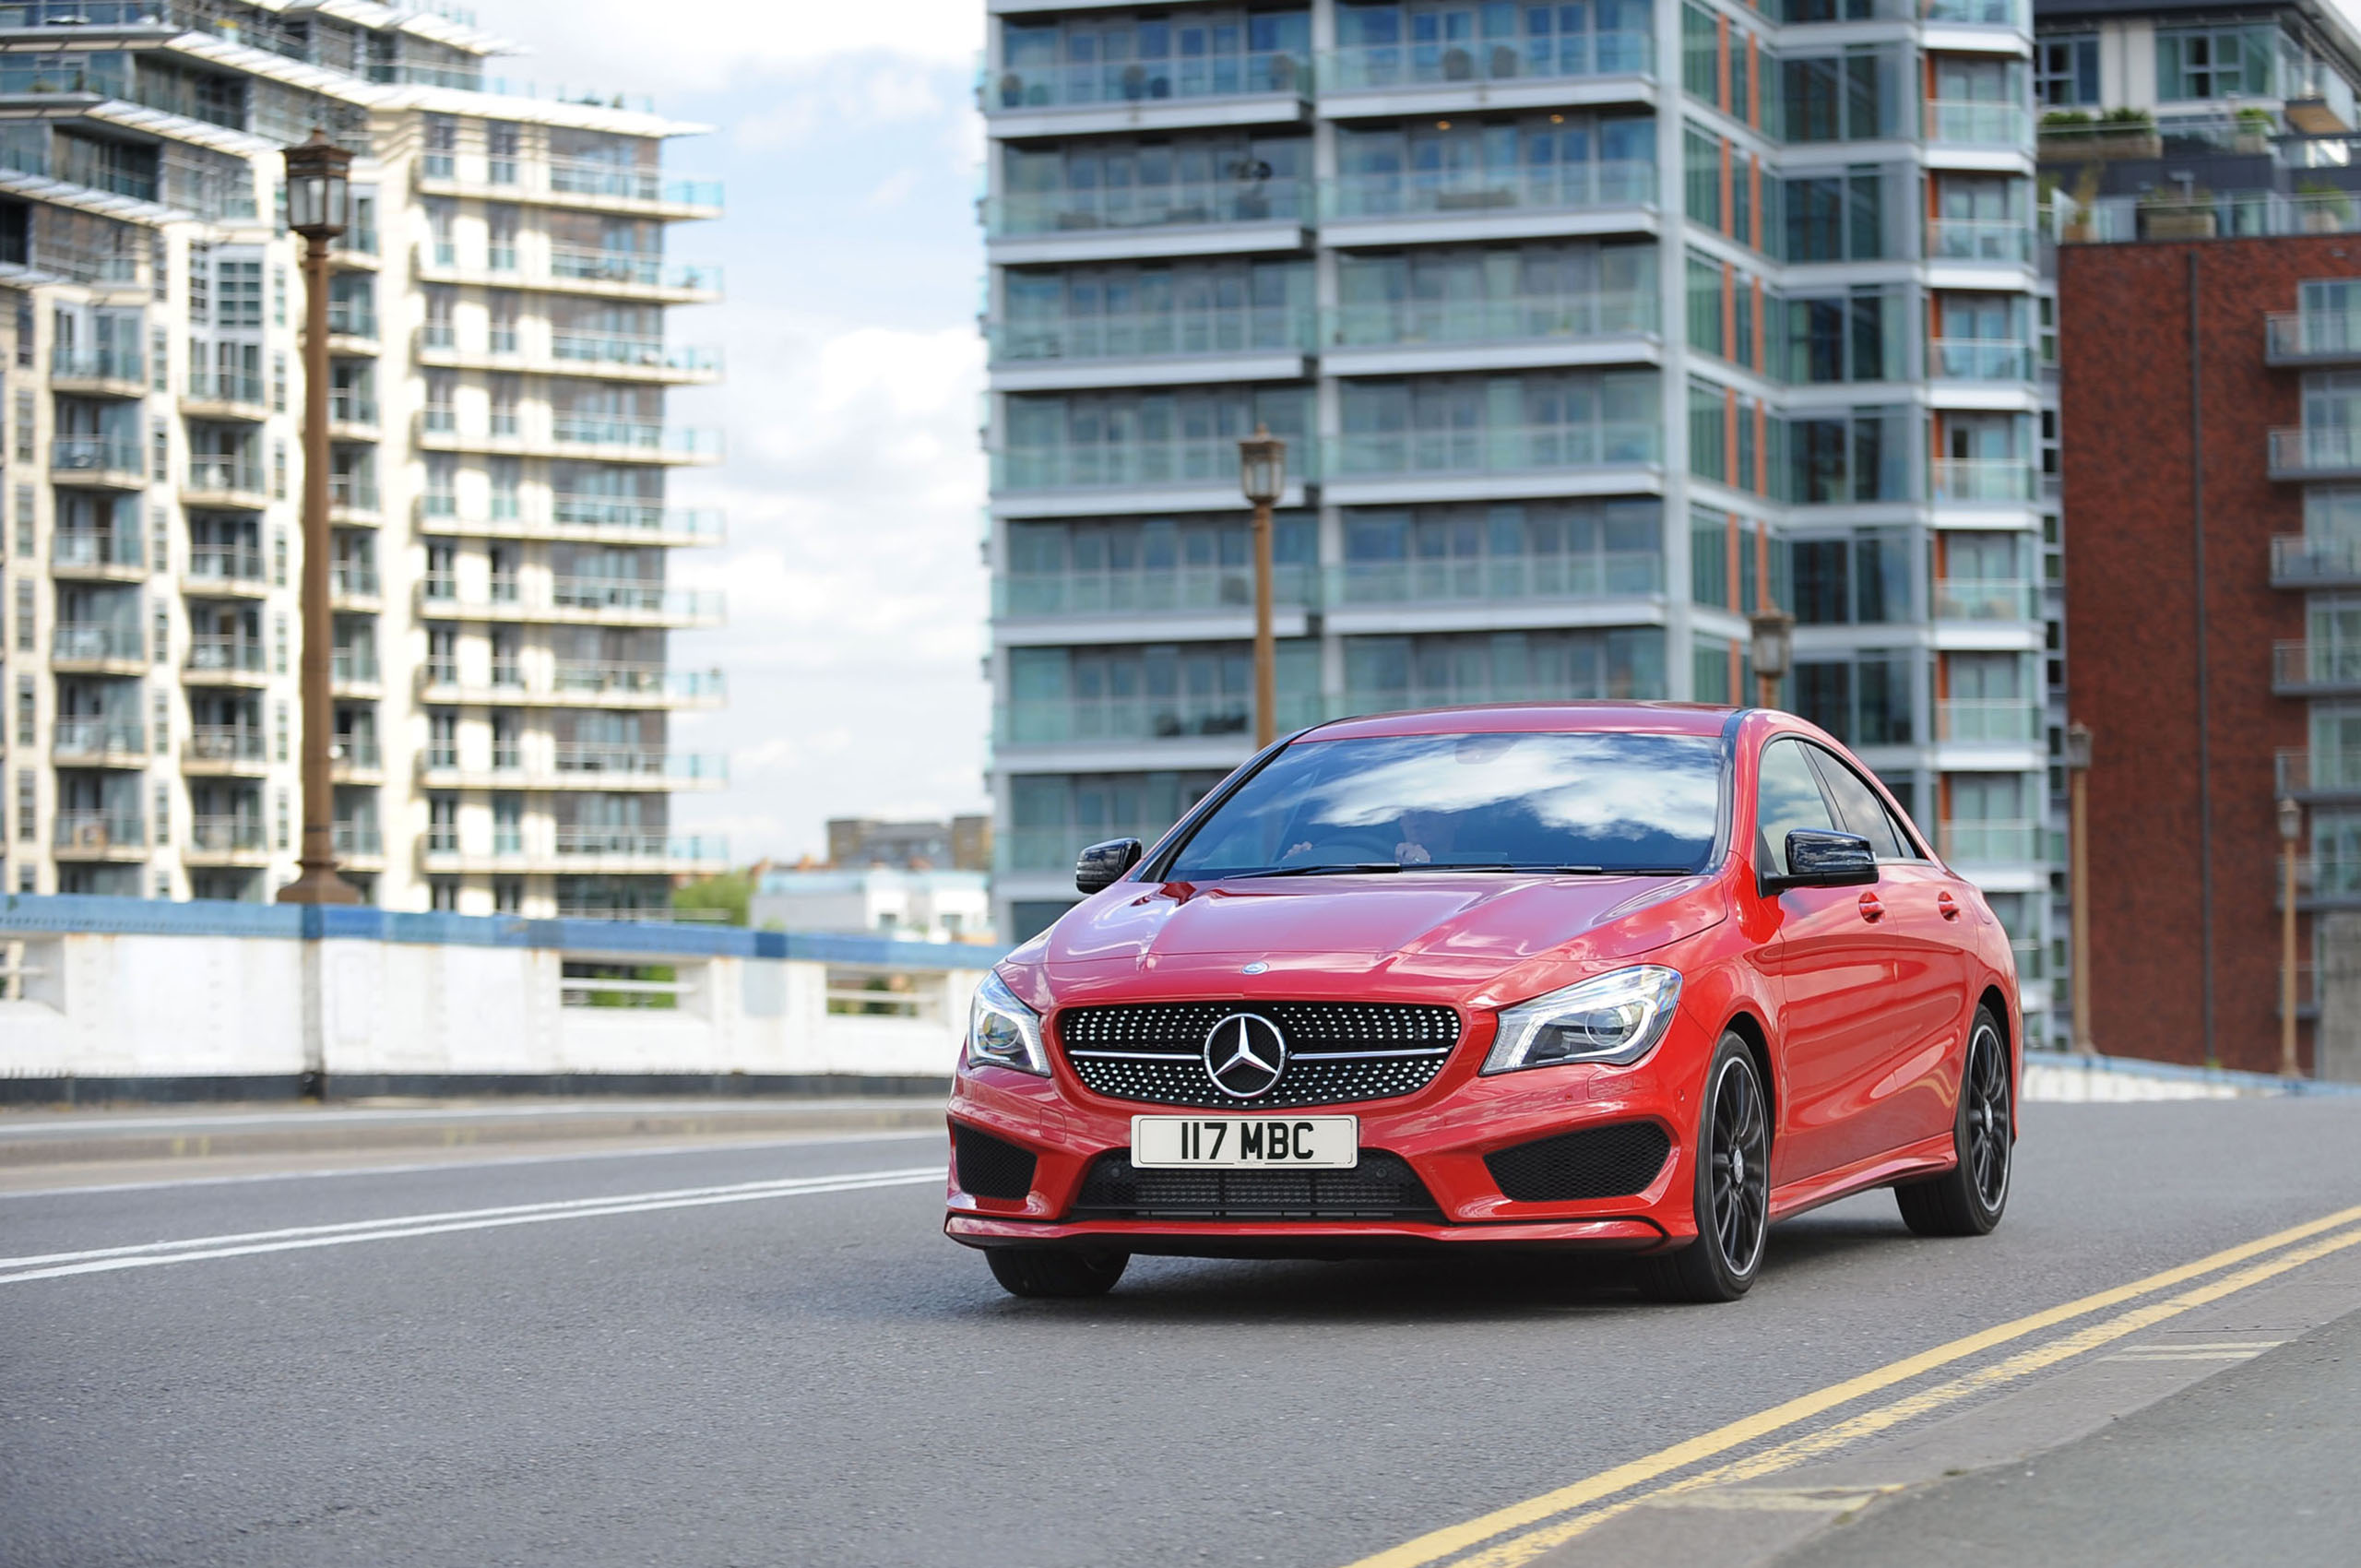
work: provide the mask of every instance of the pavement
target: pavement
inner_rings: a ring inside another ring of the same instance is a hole
[[[0,1564],[938,1564],[965,1568],[1272,1563],[1301,1568],[1559,1568],[1638,1527],[1695,1565],[1949,1562],[1997,1549],[2023,1562],[2353,1562],[2354,1516],[2329,1467],[2361,1440],[2350,1355],[2361,1291],[2361,1213],[2290,1236],[2289,1229],[2361,1206],[2361,1103],[2301,1099],[2029,1107],[2010,1216],[1988,1239],[1917,1241],[1876,1193],[1774,1228],[1763,1277],[1742,1303],[1703,1309],[1644,1304],[1614,1263],[1543,1259],[1301,1264],[1143,1260],[1098,1302],[1014,1301],[940,1230],[940,1125],[697,1134],[438,1151],[297,1149],[157,1160],[19,1162],[0,1199]]]

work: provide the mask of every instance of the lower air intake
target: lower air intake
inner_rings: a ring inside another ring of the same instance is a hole
[[[972,1196],[1021,1201],[1030,1194],[1038,1161],[1034,1152],[955,1122],[953,1126],[955,1173],[958,1186]]]
[[[1123,1150],[1106,1153],[1091,1165],[1074,1204],[1074,1218],[1284,1220],[1391,1220],[1442,1223],[1442,1211],[1413,1169],[1400,1156],[1364,1149],[1355,1169],[1310,1170],[1139,1170]]]
[[[1504,1196],[1518,1202],[1562,1202],[1628,1196],[1643,1192],[1662,1170],[1670,1151],[1670,1138],[1662,1127],[1653,1123],[1637,1122],[1586,1128],[1501,1149],[1485,1157],[1487,1166]]]

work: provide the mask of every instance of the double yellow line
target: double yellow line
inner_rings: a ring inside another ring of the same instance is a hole
[[[2209,1255],[2201,1259],[1970,1335],[1796,1398],[1539,1496],[1426,1535],[1354,1562],[1347,1568],[1424,1568],[1449,1561],[1454,1568],[1514,1568],[1604,1521],[1655,1498],[1754,1479],[1806,1462],[1916,1418],[2052,1366],[2361,1242],[2361,1205]],[[1981,1368],[1694,1474],[1667,1479],[1857,1400],[2057,1325],[2202,1280],[2206,1283],[2158,1299]]]

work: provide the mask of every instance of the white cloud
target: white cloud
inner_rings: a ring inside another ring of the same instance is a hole
[[[967,65],[981,47],[985,8],[976,0],[807,0],[781,6],[773,0],[692,0],[666,22],[640,0],[481,0],[477,12],[482,27],[531,45],[510,74],[632,89],[664,94],[719,90],[747,77],[768,77],[857,54],[878,53],[934,65]]]

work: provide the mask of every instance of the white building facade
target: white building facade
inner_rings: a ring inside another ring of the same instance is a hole
[[[719,519],[667,505],[667,474],[719,457],[718,435],[666,422],[666,389],[718,378],[718,355],[669,339],[666,307],[718,299],[718,272],[671,257],[670,226],[719,216],[719,188],[664,170],[663,141],[699,129],[618,107],[508,95],[484,77],[487,57],[511,46],[450,16],[364,3],[46,1],[0,8],[0,335],[6,335],[5,543],[5,885],[7,890],[266,900],[296,872],[303,395],[302,241],[284,232],[281,149],[319,126],[354,153],[355,225],[336,247],[329,327],[338,840],[347,874],[386,908],[591,914],[665,908],[672,875],[726,864],[723,846],[670,830],[670,793],[721,783],[721,765],[675,749],[670,716],[721,700],[719,672],[676,668],[668,634],[719,621],[718,600],[668,585],[670,552],[719,541]]]
[[[2017,0],[1796,0],[1768,11],[1716,0],[1176,6],[1135,12],[1038,0],[988,0],[988,305],[998,921],[1019,941],[1071,906],[1074,850],[1096,838],[1155,836],[1251,752],[1251,574],[1234,442],[1261,422],[1288,441],[1289,483],[1276,516],[1279,731],[1342,714],[1467,702],[1601,696],[1750,701],[1747,615],[1774,603],[1799,618],[1786,704],[1845,739],[1994,899],[2017,938],[2028,1014],[2043,1013],[2053,835],[2047,824],[2041,344],[2028,15]]]

